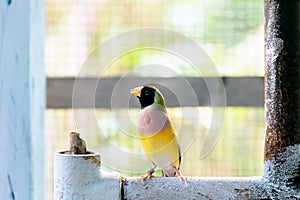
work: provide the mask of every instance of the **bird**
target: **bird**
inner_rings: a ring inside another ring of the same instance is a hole
[[[135,95],[139,100],[141,111],[140,109],[138,120],[138,129],[141,146],[148,160],[153,166],[148,170],[146,175],[141,176],[142,184],[146,179],[150,179],[155,171],[156,168],[161,168],[163,177],[172,177],[176,176],[179,179],[184,181],[187,186],[187,178],[183,176],[180,170],[181,158],[181,154],[176,131],[168,115],[168,114],[164,98],[162,94],[156,87],[149,85],[143,85],[130,90],[131,94]]]

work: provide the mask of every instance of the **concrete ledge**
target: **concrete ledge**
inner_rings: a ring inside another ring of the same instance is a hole
[[[127,182],[123,183],[122,192],[122,199],[130,200],[135,199],[135,200],[142,199],[162,199],[166,200],[183,199],[208,199],[212,200],[233,199],[296,199],[300,198],[299,192],[289,187],[272,185],[260,177],[242,178],[197,178],[199,177],[188,178],[188,186],[185,186],[184,182],[172,177],[173,178],[153,178],[144,182],[144,186],[141,182],[139,178],[127,178]]]
[[[116,200],[120,199],[120,192],[121,188],[120,177],[118,173],[109,173],[101,171],[100,164],[100,155],[91,153],[89,154],[80,154],[74,155],[68,154],[68,151],[66,151],[55,154],[54,161],[54,199],[57,200],[98,200]]]

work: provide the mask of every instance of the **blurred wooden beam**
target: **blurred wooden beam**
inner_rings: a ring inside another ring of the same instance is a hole
[[[137,77],[127,78],[114,77],[110,78],[77,78],[75,83],[75,78],[47,78],[47,108],[53,109],[64,108],[72,108],[72,102],[74,108],[117,108],[138,107],[138,103],[136,99],[131,96],[129,90],[134,87],[148,83],[152,83],[157,86],[161,90],[165,97],[166,101],[168,107],[207,106],[211,106],[211,98],[215,98],[214,101],[216,106],[230,106],[253,107],[262,107],[264,95],[263,77],[210,77],[206,78],[196,77],[189,77],[184,79],[180,77],[164,78],[135,78]],[[223,84],[226,92],[226,102],[220,96]],[[76,101],[72,101],[72,98],[75,93]]]

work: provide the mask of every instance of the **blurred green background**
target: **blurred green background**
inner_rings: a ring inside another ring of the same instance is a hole
[[[264,67],[263,24],[263,2],[256,0],[227,0],[223,1],[211,0],[184,1],[148,0],[143,1],[135,0],[121,1],[97,0],[47,0],[46,71],[48,77],[72,77],[77,75],[82,65],[93,50],[104,41],[120,33],[140,28],[155,27],[175,31],[191,38],[203,48],[212,60],[221,76],[263,76]],[[182,169],[183,174],[187,176],[258,176],[262,175],[264,127],[264,111],[262,107],[257,108],[233,107],[220,108],[225,110],[225,117],[220,139],[211,153],[203,159],[199,159],[199,149],[203,135],[208,131],[212,112],[211,107],[198,107],[200,108],[169,108],[170,116],[177,129],[183,124],[192,134],[194,130],[193,123],[189,124],[192,119],[182,119],[181,113],[183,109],[192,111],[198,109],[199,115],[199,131],[191,144],[183,154]],[[134,140],[123,132],[115,125],[111,110],[99,109],[91,116],[91,111],[79,109],[81,123],[85,124],[85,132],[80,134],[86,141],[89,149],[94,151],[101,152],[103,168],[108,171],[118,170],[123,176],[138,176],[145,172],[150,167],[146,159],[124,159],[116,168],[110,164],[119,156],[110,151],[108,145],[112,144],[126,151],[138,154],[142,153],[138,140]],[[46,194],[47,199],[53,199],[53,153],[68,148],[68,133],[77,129],[73,110],[67,109],[48,109],[45,114],[46,174]],[[123,75],[136,67],[150,63],[169,66],[182,76],[200,76],[189,64],[165,52],[152,50],[135,51],[124,56],[112,63],[102,76],[110,77]],[[128,111],[133,121],[137,119],[138,109],[119,109],[117,118],[121,121]],[[214,75],[209,67],[202,66],[201,76],[210,76]],[[87,76],[100,77],[96,69],[87,72]],[[96,116],[98,122],[97,127],[89,122]],[[132,126],[130,131],[133,135],[137,135],[136,126]],[[105,137],[98,134],[99,127],[105,133]],[[137,72],[136,76],[148,76]],[[174,74],[164,74],[168,78]],[[150,72],[155,75],[161,72]],[[95,56],[95,62],[100,62]]]

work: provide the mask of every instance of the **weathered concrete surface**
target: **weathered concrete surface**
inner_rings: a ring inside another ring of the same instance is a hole
[[[120,199],[120,195],[121,185],[119,174],[115,173],[105,173],[100,170],[100,156],[97,154],[85,154],[71,155],[68,151],[56,153],[54,160],[54,200],[115,200]]]
[[[300,22],[300,0],[265,0],[265,93],[266,125],[266,130],[264,164],[264,177],[274,184],[290,186],[300,189],[300,156],[299,152],[300,144]]]
[[[127,183],[123,183],[122,199],[133,200],[157,199],[162,200],[168,200],[181,199],[190,200],[194,199],[201,200],[225,200],[232,199],[299,199],[300,195],[299,191],[293,190],[290,187],[270,185],[267,181],[259,177],[247,178],[188,178],[188,184],[186,187],[184,183],[176,178],[167,178],[154,178],[145,181],[144,186],[139,178],[128,178]]]
[[[266,160],[264,163],[264,171],[263,169],[264,178],[274,184],[283,185],[285,185],[289,187],[296,188],[300,190],[299,186],[300,166],[300,145],[293,145],[295,146],[290,146],[283,149],[283,152],[279,154],[276,158],[277,159]]]

